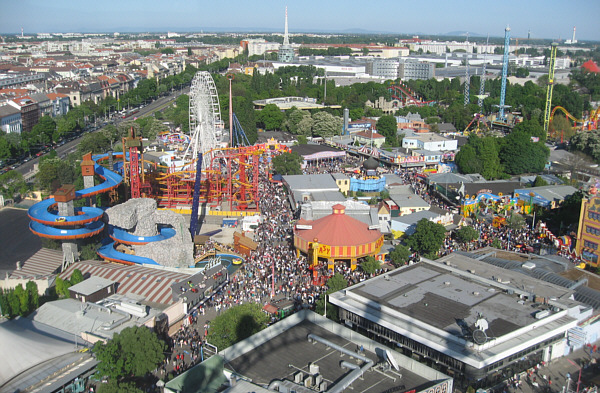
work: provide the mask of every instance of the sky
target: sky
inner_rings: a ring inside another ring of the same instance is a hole
[[[362,31],[410,34],[442,34],[463,30],[473,35],[503,36],[506,25],[511,27],[511,37],[526,37],[529,31],[532,38],[570,39],[575,25],[577,29],[576,37],[579,41],[590,40],[600,41],[600,26],[597,19],[600,14],[600,0],[416,0],[305,0],[299,1],[257,0],[253,1],[227,0],[0,0],[0,34],[20,34],[22,27],[26,34],[61,32],[156,32],[160,31],[191,32],[254,30],[259,31],[283,31],[286,4],[290,32],[327,32]]]

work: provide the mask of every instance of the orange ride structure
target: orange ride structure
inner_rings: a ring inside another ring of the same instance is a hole
[[[332,274],[336,260],[349,261],[351,270],[356,270],[358,258],[370,256],[375,256],[380,253],[384,238],[379,229],[371,229],[367,224],[345,214],[346,207],[341,204],[337,204],[332,206],[333,214],[311,221],[300,219],[294,227],[294,244],[297,254],[303,253],[307,255],[310,267],[313,272],[313,281],[317,286],[323,282],[319,278],[319,262],[324,260],[327,264],[327,270]]]
[[[259,180],[259,163],[264,151],[257,146],[216,149],[210,152],[210,161],[202,170],[199,193],[199,203],[215,208],[227,202],[230,211],[259,210],[258,184]],[[194,190],[196,179],[195,161],[179,167],[173,166],[168,169],[167,173],[156,178],[158,189],[158,206],[164,208],[175,208],[183,206],[192,206]]]

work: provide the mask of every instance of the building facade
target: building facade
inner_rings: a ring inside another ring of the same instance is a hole
[[[22,128],[21,119],[21,114],[20,110],[16,108],[11,105],[4,105],[0,107],[0,130],[6,133],[21,133]]]
[[[547,362],[568,354],[569,336],[578,328],[577,324],[593,316],[590,308],[570,298],[572,291],[534,278],[525,274],[511,271],[466,256],[453,253],[435,262],[422,258],[420,263],[401,268],[329,295],[330,302],[339,307],[340,322],[365,335],[453,377],[459,387],[489,388],[504,380],[507,374],[512,375],[526,370],[543,361]]]
[[[435,64],[427,62],[421,62],[417,60],[413,59],[400,59],[398,67],[398,77],[402,80],[420,79],[425,80],[432,79],[435,75]]]
[[[576,254],[582,258],[587,263],[594,267],[598,267],[599,263],[600,249],[599,250],[600,240],[600,196],[594,196],[588,199],[582,199],[577,237]]]

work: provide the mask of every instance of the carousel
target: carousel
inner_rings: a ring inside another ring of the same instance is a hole
[[[311,268],[317,267],[320,261],[326,262],[329,271],[333,271],[335,260],[349,261],[352,270],[356,269],[357,260],[362,257],[375,256],[380,252],[384,238],[379,229],[372,228],[359,220],[345,214],[345,205],[337,204],[332,207],[333,213],[319,219],[311,221],[300,219],[294,227],[294,244],[298,256],[302,253],[307,255]]]

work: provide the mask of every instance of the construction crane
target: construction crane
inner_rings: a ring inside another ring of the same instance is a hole
[[[549,125],[550,121],[552,101],[552,97],[554,81],[554,74],[556,58],[558,43],[554,42],[551,45],[551,49],[549,65],[548,81],[546,98],[546,102],[544,116],[544,132],[547,137],[548,135]]]
[[[499,109],[499,120],[504,121],[505,119],[505,112],[504,114],[505,107],[506,85],[507,76],[509,59],[510,35],[510,28],[508,25],[505,29],[504,54],[503,59],[502,77],[501,84],[501,91]]]

